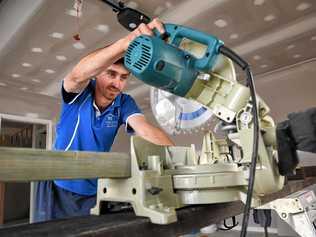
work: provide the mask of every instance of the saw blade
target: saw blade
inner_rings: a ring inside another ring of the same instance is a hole
[[[208,109],[202,106],[198,103],[172,94],[168,92],[160,90],[156,88],[151,88],[151,107],[154,115],[156,119],[159,124],[167,133],[172,134],[176,134],[197,131],[197,129],[207,126],[207,121],[211,119],[213,113]]]

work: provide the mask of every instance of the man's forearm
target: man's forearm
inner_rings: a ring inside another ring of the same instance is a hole
[[[139,134],[142,137],[148,141],[158,145],[170,146],[174,146],[175,145],[173,141],[169,138],[167,134],[165,133],[160,129],[153,126],[151,126],[151,127],[147,129],[145,128],[143,132]]]
[[[122,39],[107,47],[99,49],[82,58],[69,74],[67,77],[72,77],[70,78],[78,83],[82,83],[89,80],[100,73],[124,55],[125,50],[124,45],[123,39]]]

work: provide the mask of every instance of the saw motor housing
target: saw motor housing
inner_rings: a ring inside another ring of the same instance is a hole
[[[167,43],[158,36],[154,37],[142,35],[136,38],[129,46],[124,58],[126,67],[135,77],[152,86],[169,92],[176,95],[184,97],[192,87],[192,85],[200,72],[207,72],[214,64],[218,55],[218,50],[222,43],[215,38],[205,34],[186,27],[170,24],[165,25],[166,30],[169,35],[169,42]],[[205,53],[202,58],[196,58],[194,55],[179,48],[182,40],[186,38],[190,39],[192,38],[201,43],[207,46]]]
[[[131,138],[131,177],[127,179],[98,179],[97,206],[91,210],[91,214],[100,214],[100,202],[105,201],[130,202],[134,209],[136,215],[149,217],[153,223],[166,224],[176,221],[176,209],[187,205],[217,203],[240,201],[245,202],[252,154],[253,128],[252,106],[249,89],[237,82],[233,63],[227,58],[219,54],[219,48],[223,43],[210,35],[182,26],[167,24],[166,29],[170,39],[166,42],[158,37],[142,36],[137,38],[130,44],[125,57],[125,65],[134,75],[145,83],[191,100],[196,101],[211,111],[221,122],[221,128],[225,134],[225,138],[219,139],[210,131],[206,131],[203,140],[201,152],[196,151],[194,145],[186,147],[181,146],[167,147],[154,145],[136,136]],[[277,162],[275,127],[273,120],[268,114],[270,108],[259,98],[258,103],[260,132],[258,141],[259,145],[252,206],[260,206],[260,197],[282,189],[284,182],[284,177],[279,174]],[[194,42],[188,47],[181,48],[181,42],[185,39]],[[201,52],[201,44],[204,45],[202,56],[198,57],[196,52]]]

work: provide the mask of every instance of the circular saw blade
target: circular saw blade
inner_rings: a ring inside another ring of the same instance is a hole
[[[159,124],[167,133],[172,134],[176,134],[189,132],[193,130],[195,131],[201,128],[206,126],[208,120],[210,120],[212,116],[212,112],[208,109],[196,102],[177,96],[165,91],[155,88],[151,88],[151,107],[154,115],[156,119]]]

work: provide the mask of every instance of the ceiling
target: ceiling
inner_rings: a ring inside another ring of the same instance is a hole
[[[60,83],[63,78],[83,56],[96,49],[119,39],[128,33],[116,21],[115,15],[111,9],[100,0],[83,0],[82,13],[79,18],[73,8],[74,0],[62,1],[36,0],[1,0],[0,8],[0,113],[8,113],[56,120],[59,110],[59,100]],[[125,2],[129,6],[145,12],[150,16],[158,16],[166,22],[181,24],[215,35],[243,57],[251,64],[256,80],[267,77],[272,73],[297,65],[315,60],[316,54],[316,2],[312,0],[204,0],[197,1],[191,0],[135,0]],[[132,77],[128,83],[127,92],[134,96],[143,110],[149,111],[148,87]],[[72,37],[79,32],[81,40],[77,41]],[[243,76],[239,71],[238,78],[242,80]]]

